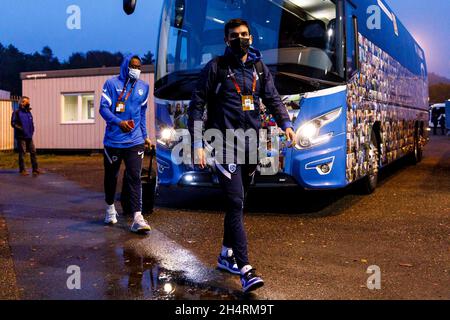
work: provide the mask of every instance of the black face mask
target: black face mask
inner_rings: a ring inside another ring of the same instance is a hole
[[[24,104],[23,107],[24,109],[29,110],[30,108],[30,104]]]
[[[236,39],[229,41],[230,47],[233,53],[237,56],[241,58],[247,54],[250,46],[250,39],[246,38],[236,38]]]

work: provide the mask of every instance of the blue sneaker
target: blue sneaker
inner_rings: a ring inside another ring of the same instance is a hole
[[[221,255],[221,253],[218,258],[218,262],[217,266],[218,268],[229,272],[236,275],[240,275],[240,271],[237,265],[236,260],[234,255],[233,253],[230,257],[226,256],[227,257]]]
[[[241,282],[244,293],[246,293],[257,289],[263,286],[264,282],[261,277],[256,274],[255,269],[251,269],[243,275],[241,275]]]

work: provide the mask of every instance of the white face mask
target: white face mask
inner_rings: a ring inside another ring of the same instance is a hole
[[[141,72],[141,70],[130,68],[129,69],[129,77],[134,80],[138,80],[140,76]]]

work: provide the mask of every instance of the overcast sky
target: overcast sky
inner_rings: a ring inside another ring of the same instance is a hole
[[[140,55],[150,50],[155,52],[160,13],[163,0],[138,0],[138,7],[134,15],[126,16],[122,10],[122,0],[17,0],[11,1],[1,0],[0,41],[3,45],[13,44],[22,51],[29,53],[41,50],[43,46],[47,45],[51,47],[57,57],[64,61],[74,51],[83,52],[91,50],[123,51],[123,47]],[[387,0],[392,9],[411,32],[426,51],[429,70],[450,78],[450,0]],[[66,24],[69,14],[65,12],[72,5],[77,5],[81,11],[81,29],[69,30]]]

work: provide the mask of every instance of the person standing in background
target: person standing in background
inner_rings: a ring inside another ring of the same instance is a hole
[[[442,135],[446,135],[446,118],[445,113],[442,113],[439,118],[438,121],[439,119],[439,124],[441,127],[441,131]]]
[[[27,151],[30,153],[33,177],[43,173],[43,171],[38,169],[38,165],[35,146],[33,141],[34,127],[33,117],[31,111],[30,98],[25,96],[20,100],[19,109],[13,112],[11,120],[11,125],[14,129],[16,138],[18,143],[19,157],[19,171],[22,176],[28,176],[29,174],[25,168],[24,157]]]
[[[432,112],[432,119],[431,121],[433,125],[433,135],[437,135],[438,119],[438,117],[436,113]]]

